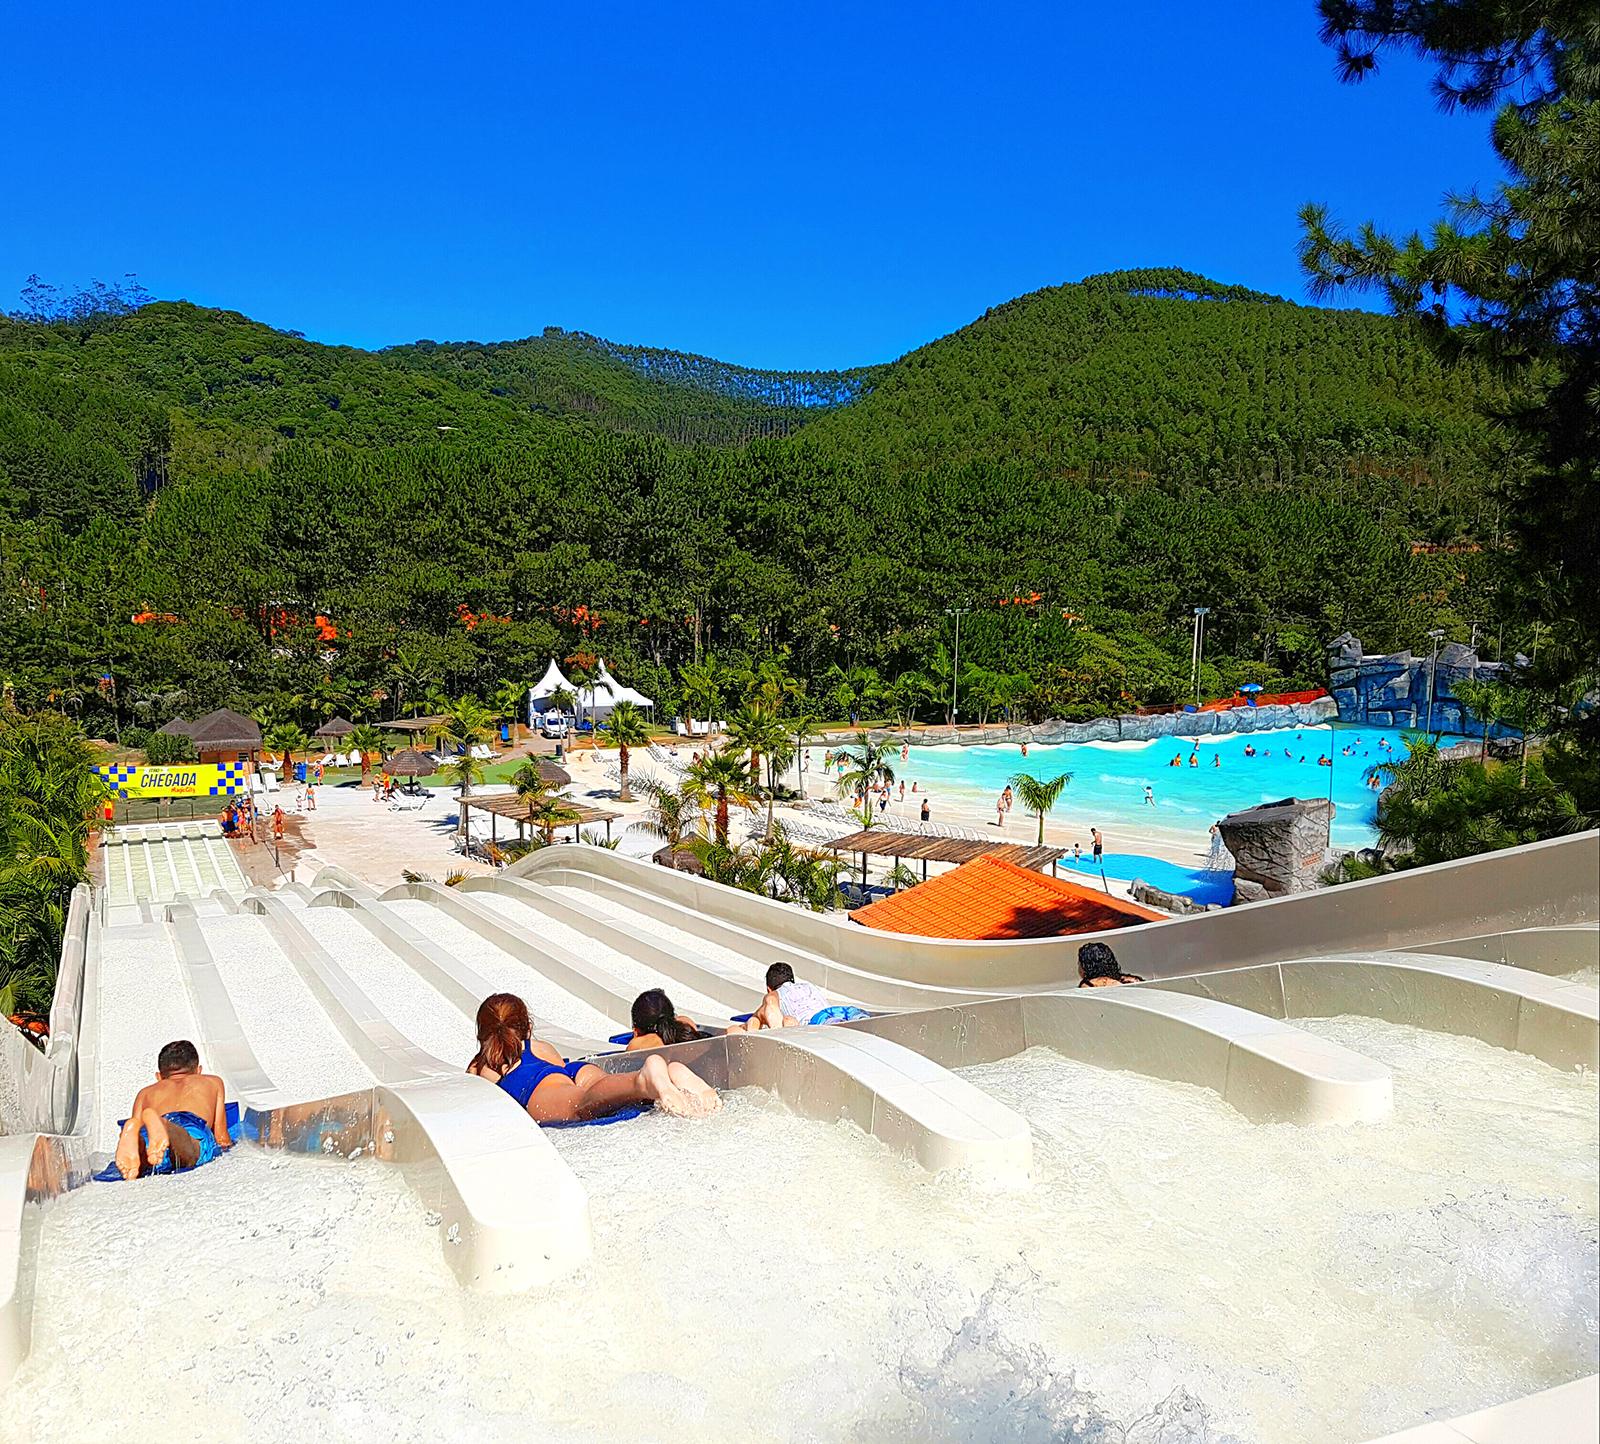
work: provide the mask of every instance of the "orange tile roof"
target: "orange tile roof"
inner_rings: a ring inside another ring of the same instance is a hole
[[[1106,893],[1050,877],[991,856],[983,856],[921,884],[851,912],[851,921],[880,930],[950,939],[997,939],[1053,936],[1103,930],[1163,919],[1165,915]]]

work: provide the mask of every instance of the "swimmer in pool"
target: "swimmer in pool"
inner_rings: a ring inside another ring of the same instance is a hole
[[[203,1073],[194,1043],[179,1039],[162,1047],[157,1058],[158,1081],[143,1087],[136,1096],[115,1148],[115,1164],[126,1181],[147,1174],[188,1171],[212,1160],[232,1145],[227,1123],[224,1086],[221,1078]]]
[[[1219,768],[1221,764],[1220,759],[1220,753],[1213,755],[1213,761],[1212,766],[1215,768]]]
[[[1155,806],[1152,786],[1146,784],[1144,791],[1144,801],[1146,805]]]
[[[635,1073],[610,1073],[590,1063],[569,1063],[549,1044],[532,1038],[527,1006],[516,995],[501,993],[489,996],[477,1011],[476,1028],[480,1046],[467,1071],[499,1085],[538,1122],[586,1120],[640,1104],[656,1103],[666,1112],[685,1117],[716,1111],[722,1106],[716,1092],[682,1063],[666,1063],[653,1053]]]

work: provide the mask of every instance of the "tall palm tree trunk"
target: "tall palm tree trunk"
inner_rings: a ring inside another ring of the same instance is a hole
[[[625,802],[631,802],[630,781],[630,761],[629,750],[626,745],[620,745],[619,770],[620,783],[619,788],[619,800]]]

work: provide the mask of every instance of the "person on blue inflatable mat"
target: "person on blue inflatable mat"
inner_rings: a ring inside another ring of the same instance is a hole
[[[220,1078],[203,1073],[195,1044],[183,1039],[166,1044],[157,1055],[158,1080],[140,1090],[121,1132],[115,1152],[115,1164],[125,1180],[148,1175],[188,1171],[209,1162],[232,1145],[227,1122],[224,1084]]]
[[[779,962],[769,966],[766,973],[766,991],[762,1004],[747,1021],[730,1024],[728,1032],[755,1032],[765,1028],[771,1029],[808,1024],[820,1024],[847,1021],[868,1016],[864,1010],[848,1006],[832,1006],[824,992],[811,984],[796,981],[791,965]]]

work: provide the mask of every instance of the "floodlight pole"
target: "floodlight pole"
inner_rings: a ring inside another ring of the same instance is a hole
[[[1430,659],[1426,732],[1432,734],[1432,722],[1436,683],[1436,666],[1439,644],[1445,633],[1439,629],[1429,630],[1428,635],[1432,642],[1433,648]]]
[[[1203,641],[1204,619],[1209,613],[1209,607],[1194,607],[1194,631],[1192,649],[1192,667],[1193,699],[1197,708],[1199,703],[1201,680],[1201,662],[1203,655]]]
[[[953,730],[957,724],[958,713],[957,700],[957,691],[959,671],[959,634],[960,616],[972,609],[969,608],[946,609],[946,615],[952,615],[955,619],[955,637],[954,658],[952,669],[951,723]]]

